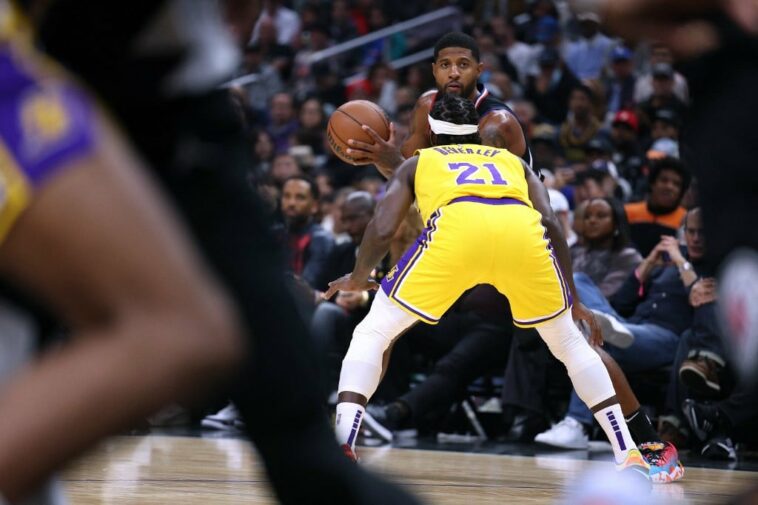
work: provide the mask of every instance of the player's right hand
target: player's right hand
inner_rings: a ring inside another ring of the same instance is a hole
[[[353,278],[352,274],[347,274],[329,283],[329,287],[323,296],[325,299],[329,299],[339,291],[362,291],[375,290],[379,288],[379,284],[377,282],[370,279],[360,280]]]
[[[354,139],[347,140],[350,147],[346,150],[347,154],[356,159],[360,160],[360,164],[367,164],[372,163],[381,169],[389,170],[393,170],[399,166],[404,160],[399,147],[396,143],[395,124],[390,121],[389,130],[390,134],[388,140],[385,140],[371,128],[366,125],[362,126],[363,130],[375,141],[371,144]]]

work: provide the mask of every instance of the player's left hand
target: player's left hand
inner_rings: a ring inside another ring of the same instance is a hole
[[[374,290],[378,289],[379,285],[377,282],[367,278],[363,280],[353,278],[352,274],[347,274],[329,283],[329,288],[323,295],[325,299],[329,299],[339,291],[355,291]]]
[[[582,321],[586,324],[590,331],[588,338],[590,345],[595,346],[603,346],[603,337],[599,325],[596,320],[594,314],[581,303],[574,303],[572,310],[572,316],[575,321]]]

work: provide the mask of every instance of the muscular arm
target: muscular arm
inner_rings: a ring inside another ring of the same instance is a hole
[[[390,181],[386,195],[377,207],[374,217],[368,225],[361,243],[353,272],[351,277],[355,279],[367,279],[373,269],[387,253],[391,240],[407,213],[414,199],[413,183],[418,160],[418,157],[412,157],[402,163]]]
[[[516,117],[512,114],[505,110],[497,110],[489,113],[482,119],[480,120],[479,131],[483,144],[488,146],[504,148],[516,155],[523,158],[526,153],[526,143],[524,134],[521,126]]]
[[[428,129],[429,129],[427,117],[430,111],[432,100],[432,95],[424,95],[418,99],[414,108],[408,137],[401,147],[401,153],[405,158],[409,158],[414,155],[415,151],[419,149],[430,147],[430,142]]]

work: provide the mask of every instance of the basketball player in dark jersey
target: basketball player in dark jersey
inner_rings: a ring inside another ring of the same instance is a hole
[[[191,254],[170,254],[151,246],[156,240],[164,243],[177,234],[171,226],[150,235],[141,229],[123,236],[129,246],[102,256],[101,249],[90,251],[97,258],[87,262],[87,250],[69,255],[94,268],[103,260],[106,272],[116,272],[115,294],[143,278],[169,284],[162,292],[170,307],[183,309],[178,316],[189,314],[185,324],[172,327],[168,336],[159,328],[133,329],[141,337],[121,338],[121,348],[110,339],[92,339],[48,358],[33,375],[26,375],[4,390],[0,423],[0,493],[15,501],[31,492],[52,470],[102,437],[124,427],[191,389],[197,392],[213,387],[211,379],[234,373],[231,395],[241,412],[279,499],[284,503],[417,503],[412,498],[372,477],[344,459],[327,424],[311,342],[284,281],[282,260],[261,204],[248,188],[246,176],[249,150],[227,93],[216,86],[236,68],[236,52],[215,2],[186,0],[154,2],[27,1],[41,46],[76,73],[103,98],[148,163],[155,178],[203,254],[209,273],[200,265],[192,269]],[[77,198],[76,187],[67,186],[56,202],[61,210],[91,195],[105,208],[80,215],[82,234],[89,230],[83,225],[116,215],[123,220],[141,212],[124,210],[94,183]],[[107,322],[112,315],[84,302],[98,299],[84,287],[86,297],[71,295],[65,308],[80,310],[79,316]],[[31,206],[4,243],[2,263],[36,249],[12,247],[33,216]],[[30,274],[43,285],[67,256],[58,258]],[[140,257],[151,267],[144,275],[126,275],[120,265],[134,263]],[[132,195],[135,206],[155,207],[143,182]],[[149,307],[163,307],[139,292],[131,296]],[[59,116],[38,122],[46,128],[62,122]],[[90,351],[82,362],[66,356],[82,356],[82,346]],[[0,86],[14,85],[16,80],[0,79]],[[246,3],[229,1],[228,6],[244,8]],[[99,131],[99,123],[83,131]],[[81,280],[92,279],[82,271]],[[53,182],[66,180],[57,175]]]
[[[432,70],[438,89],[426,92],[417,100],[410,126],[410,134],[399,150],[395,144],[394,125],[390,124],[390,138],[385,141],[369,127],[364,128],[374,140],[374,145],[352,139],[348,141],[352,148],[347,152],[361,161],[357,164],[375,164],[383,175],[388,176],[406,158],[412,156],[415,150],[431,146],[428,115],[439,93],[454,93],[468,98],[474,102],[480,118],[479,131],[483,145],[505,148],[521,157],[531,166],[532,159],[524,133],[516,115],[506,104],[492,96],[478,80],[484,66],[479,60],[479,49],[474,39],[463,33],[453,32],[443,36],[435,45]]]
[[[413,155],[416,150],[431,146],[428,115],[439,93],[452,93],[467,97],[474,102],[479,118],[479,133],[483,145],[505,148],[519,156],[539,175],[539,167],[533,167],[531,154],[525,135],[516,115],[506,104],[492,96],[478,80],[484,65],[479,60],[479,50],[475,40],[466,34],[453,32],[443,36],[435,45],[432,70],[438,89],[426,92],[417,101],[412,118],[410,134],[399,150],[395,145],[394,125],[390,124],[390,138],[385,141],[368,126],[362,127],[374,140],[374,145],[352,139],[347,141],[351,147],[347,153],[361,160],[360,164],[374,163],[383,175],[389,177],[404,159]],[[641,409],[639,403],[618,364],[602,348],[595,348],[610,374],[625,416],[632,421],[630,425],[634,436],[641,444],[641,450],[651,464],[651,475],[655,482],[668,482],[680,478],[683,473],[676,448],[670,444],[661,443],[650,421]],[[519,330],[513,336],[538,341],[535,330]],[[476,302],[481,302],[480,297],[502,296],[488,291],[484,295],[475,288],[468,295]]]

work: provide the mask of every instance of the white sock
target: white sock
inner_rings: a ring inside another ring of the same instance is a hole
[[[337,404],[336,411],[336,417],[335,428],[337,440],[339,445],[348,444],[353,450],[355,447],[355,442],[366,408],[356,403],[342,402]]]
[[[621,406],[617,403],[593,413],[596,419],[604,431],[610,442],[613,448],[615,460],[618,465],[626,459],[627,455],[630,450],[636,449],[636,444],[632,438],[621,410]]]

